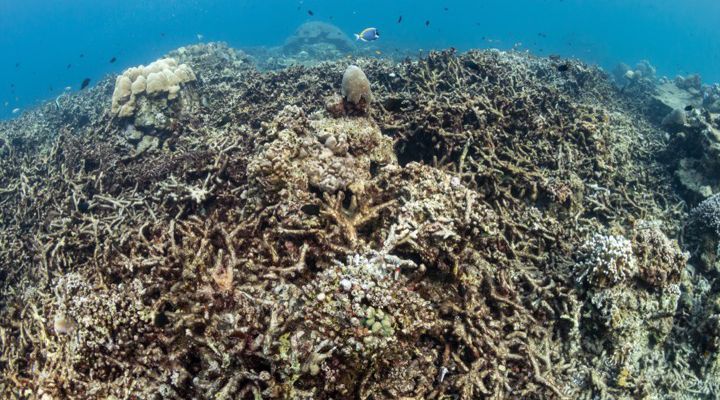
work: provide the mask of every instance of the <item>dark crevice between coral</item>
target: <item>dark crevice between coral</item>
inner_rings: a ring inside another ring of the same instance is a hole
[[[412,162],[417,162],[433,166],[437,160],[441,159],[444,154],[444,144],[441,136],[424,130],[417,130],[406,137],[399,140],[395,145],[395,151],[399,165],[404,166]]]

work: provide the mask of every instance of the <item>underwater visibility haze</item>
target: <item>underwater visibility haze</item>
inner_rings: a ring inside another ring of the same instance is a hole
[[[720,3],[716,1],[583,0],[330,2],[326,1],[0,1],[0,315],[0,399],[716,399],[720,397],[720,82]]]
[[[385,35],[375,47],[392,52],[398,48],[417,56],[419,51],[452,47],[464,50],[475,48],[515,49],[545,56],[552,54],[578,58],[610,69],[620,62],[632,63],[649,59],[662,75],[698,73],[709,82],[720,81],[717,65],[720,61],[720,2],[709,0],[580,0],[468,1],[464,0],[430,1],[398,0],[381,4],[360,4],[335,1],[281,1],[199,0],[98,2],[90,0],[22,1],[1,0],[0,5],[0,48],[4,49],[0,69],[0,118],[11,118],[13,109],[24,109],[61,94],[67,86],[77,91],[83,79],[90,77],[94,81],[187,44],[221,40],[236,48],[282,45],[300,24],[311,20],[335,24],[350,38],[366,27],[376,27]]]

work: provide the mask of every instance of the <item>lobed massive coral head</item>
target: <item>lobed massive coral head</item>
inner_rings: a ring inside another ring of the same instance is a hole
[[[147,66],[131,67],[117,78],[113,94],[111,111],[119,117],[132,117],[136,111],[138,99],[145,96],[154,97],[160,97],[170,101],[177,98],[183,84],[196,80],[196,76],[190,67],[184,63],[179,65],[174,58],[166,58],[155,61]]]

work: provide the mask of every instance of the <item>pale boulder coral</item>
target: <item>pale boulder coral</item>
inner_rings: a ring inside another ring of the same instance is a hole
[[[343,74],[341,90],[342,96],[346,100],[346,105],[356,109],[362,112],[366,111],[367,107],[373,100],[370,83],[366,75],[358,66],[350,65]]]
[[[177,99],[183,84],[197,80],[196,76],[190,67],[185,64],[178,64],[174,58],[165,58],[154,62],[148,65],[130,68],[117,78],[114,92],[112,98],[112,106],[111,111],[119,117],[130,117],[135,114],[137,107],[137,102],[143,95],[155,98],[163,97],[167,100]]]

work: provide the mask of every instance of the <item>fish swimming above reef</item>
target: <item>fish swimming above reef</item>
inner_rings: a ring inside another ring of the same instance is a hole
[[[378,30],[375,28],[367,28],[358,34],[355,34],[355,36],[356,40],[360,40],[366,42],[373,41],[379,39],[380,35]]]
[[[89,78],[85,78],[82,82],[80,88],[80,90],[82,90],[88,87],[90,83],[91,79]]]

